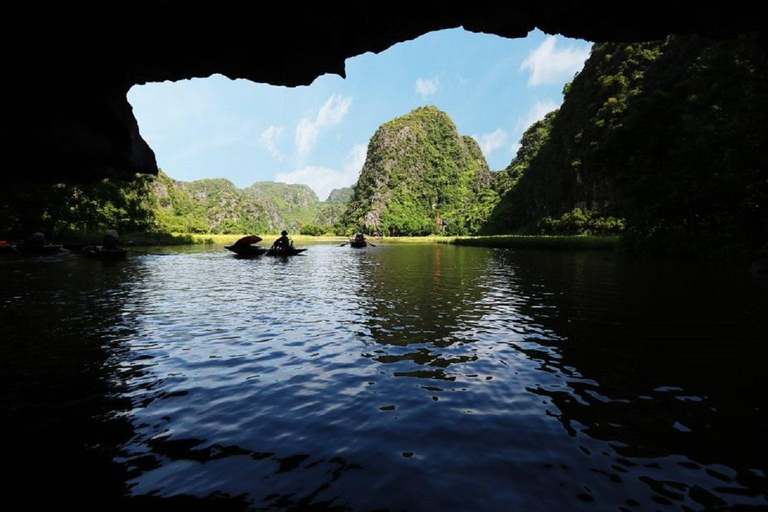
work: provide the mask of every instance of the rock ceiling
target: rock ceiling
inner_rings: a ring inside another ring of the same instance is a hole
[[[698,4],[675,1],[622,4],[568,1],[450,2],[363,2],[347,5],[328,3],[294,4],[220,1],[208,3],[142,0],[131,2],[104,2],[86,7],[75,2],[59,2],[52,6],[29,2],[6,9],[3,36],[3,96],[2,137],[7,164],[1,179],[58,182],[88,181],[108,177],[128,179],[136,173],[157,173],[157,165],[153,151],[142,138],[126,96],[133,84],[204,77],[214,74],[283,86],[307,85],[324,73],[344,75],[344,59],[367,52],[380,52],[398,42],[409,40],[431,31],[456,27],[513,38],[526,36],[532,29],[592,41],[634,41],[659,39],[671,33],[695,33],[709,37],[753,37],[763,42],[762,18],[756,3]]]

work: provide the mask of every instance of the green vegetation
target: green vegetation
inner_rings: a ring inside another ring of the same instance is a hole
[[[148,201],[152,178],[147,176],[137,176],[136,180],[129,182],[104,180],[87,184],[45,184],[25,183],[5,184],[0,202],[0,235],[9,238],[25,238],[35,231],[43,231],[52,241],[66,236],[86,236],[94,231],[100,238],[106,228],[116,229],[120,232],[138,232],[153,231],[154,217]]]
[[[271,182],[257,182],[243,190],[245,194],[253,199],[259,204],[264,205],[267,223],[266,231],[276,233],[284,229],[297,233],[302,225],[314,223],[317,216],[322,208],[321,204],[313,190],[306,185]]]
[[[380,127],[370,140],[365,164],[354,188],[353,196],[340,224],[341,231],[347,232],[384,233],[389,235],[466,234],[476,233],[484,223],[499,197],[491,187],[491,174],[480,149],[474,139],[460,136],[450,118],[433,106],[418,108],[404,116],[391,120]]]
[[[313,223],[324,228],[324,233],[328,233],[333,232],[342,235],[346,232],[340,225],[342,219],[348,203],[352,200],[353,190],[350,186],[338,189],[333,189],[324,203],[322,208],[316,216]]]
[[[212,234],[264,232],[269,230],[269,225],[266,221],[267,215],[265,207],[255,201],[251,201],[227,179],[206,179],[187,183],[173,180],[161,171],[152,186],[150,197],[154,200],[154,207],[157,230],[163,232],[181,232],[197,234],[204,233]]]
[[[238,189],[227,179],[210,179],[187,182],[174,181],[160,169],[157,176],[140,175],[130,182],[106,180],[91,184],[38,184],[22,183],[8,185],[0,202],[0,234],[5,238],[24,238],[34,231],[43,231],[51,240],[89,241],[100,239],[105,229],[116,229],[138,243],[151,243],[173,245],[181,243],[200,243],[199,235],[240,235],[250,233],[275,234],[284,229],[297,233],[301,231],[318,235],[334,232],[332,226],[340,216],[352,189],[338,189],[328,204],[320,202],[308,186],[277,183],[257,183],[244,190]]]
[[[317,224],[308,224],[300,227],[300,234],[304,235],[313,236],[321,236],[331,232],[330,227]]]
[[[350,195],[351,190],[339,189],[328,203],[320,202],[314,192],[307,185],[289,184],[270,182],[258,182],[244,189],[237,189],[229,180],[219,179],[200,180],[192,182],[181,182],[171,179],[161,171],[152,188],[155,205],[158,231],[217,234],[278,233],[285,228],[290,232],[310,232],[322,234],[333,231],[332,226],[337,221],[344,206],[344,199]]]
[[[625,246],[633,252],[704,257],[750,257],[768,249],[768,165],[766,147],[768,140],[768,69],[764,52],[753,41],[710,41],[696,37],[671,37],[659,42],[625,44],[611,43],[596,44],[583,70],[565,90],[564,103],[552,117],[533,127],[523,136],[521,154],[505,172],[519,176],[508,189],[492,215],[486,233],[536,233],[545,228],[564,224],[562,216],[578,207],[604,217],[625,220]]]
[[[0,200],[0,233],[4,237],[23,236],[40,229],[53,239],[63,235],[84,236],[107,228],[159,237],[169,233],[186,233],[209,240],[221,235],[278,233],[282,229],[309,236],[348,235],[358,231],[391,235],[390,240],[426,239],[477,245],[513,247],[615,248],[620,235],[622,247],[634,253],[739,258],[768,255],[768,63],[764,50],[752,40],[711,41],[695,36],[674,36],[658,42],[595,44],[583,70],[565,87],[563,104],[523,133],[520,150],[506,169],[491,173],[475,140],[459,135],[449,116],[432,106],[418,108],[379,127],[369,141],[366,162],[354,187],[336,190],[322,203],[308,186],[261,182],[241,190],[223,178],[186,183],[172,180],[161,171],[157,177],[142,176],[129,183],[104,181],[86,185],[10,185]]]
[[[625,227],[624,220],[611,217],[605,217],[594,211],[575,208],[573,211],[567,212],[557,219],[550,217],[545,217],[538,221],[539,232],[543,235],[580,235],[587,236],[594,235],[598,236],[603,235],[617,235],[624,231]]]
[[[500,235],[496,236],[457,237],[450,242],[456,245],[474,246],[500,248],[529,249],[576,250],[617,250],[620,246],[620,238],[616,236],[544,236],[522,235]]]

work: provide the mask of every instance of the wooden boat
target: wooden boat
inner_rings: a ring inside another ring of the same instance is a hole
[[[226,249],[234,253],[240,257],[253,257],[260,256],[266,253],[268,249],[252,245],[240,244],[235,244],[233,245],[225,246]]]
[[[289,248],[281,248],[279,249],[275,248],[271,248],[267,250],[266,255],[271,256],[290,256],[300,254],[307,250],[306,248],[295,248],[291,247]]]
[[[81,250],[82,254],[88,257],[100,259],[120,259],[126,257],[128,250],[120,248],[107,249],[100,245],[88,245]]]
[[[353,240],[349,242],[350,247],[357,248],[363,248],[367,246],[368,244],[366,241],[362,240],[363,241],[357,240]]]

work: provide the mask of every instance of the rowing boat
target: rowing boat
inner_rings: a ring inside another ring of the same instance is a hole
[[[266,255],[271,256],[288,256],[297,255],[302,253],[308,249],[304,248],[296,248],[290,247],[288,248],[271,248],[267,250]]]
[[[234,244],[235,245],[225,246],[225,248],[234,253],[240,257],[253,257],[260,256],[266,253],[268,251],[265,248],[252,245]]]

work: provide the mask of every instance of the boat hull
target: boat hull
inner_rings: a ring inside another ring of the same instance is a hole
[[[266,255],[271,256],[291,256],[300,254],[307,250],[306,248],[291,248],[289,249],[269,249],[266,253]]]
[[[265,248],[248,245],[242,246],[233,245],[229,246],[225,246],[226,249],[234,253],[239,257],[244,258],[249,258],[261,256],[267,252]]]

